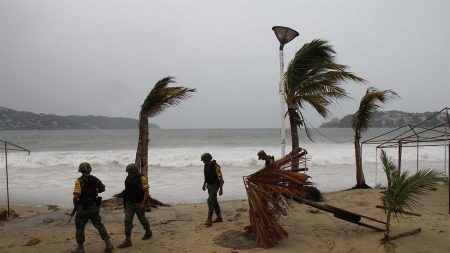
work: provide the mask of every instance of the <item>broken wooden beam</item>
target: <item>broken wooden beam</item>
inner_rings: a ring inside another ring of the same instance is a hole
[[[385,235],[385,237],[380,240],[383,244],[392,240],[394,240],[402,237],[416,234],[420,232],[421,232],[421,228],[420,228],[410,231],[394,235],[389,236]]]
[[[379,223],[386,224],[386,222],[370,217],[356,213],[346,210],[333,206],[325,204],[324,204],[326,207],[337,210],[343,212],[353,215],[355,215],[371,220]]]
[[[385,231],[384,229],[360,222],[360,218],[363,217],[367,219],[381,223],[386,224],[386,223],[373,218],[358,214],[342,209],[332,206],[324,204],[320,204],[300,197],[298,196],[294,196],[294,200],[301,203],[308,205],[327,212],[332,213],[333,213],[336,218],[362,226],[372,229],[376,231],[381,232]]]

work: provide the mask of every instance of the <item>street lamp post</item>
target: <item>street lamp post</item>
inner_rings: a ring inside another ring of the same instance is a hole
[[[280,128],[281,134],[281,157],[285,157],[285,100],[286,92],[284,84],[284,60],[283,51],[284,45],[292,40],[300,34],[291,28],[280,26],[275,26],[271,28],[275,33],[276,36],[280,43],[279,51],[280,67],[280,74],[279,91],[281,103],[281,130]]]

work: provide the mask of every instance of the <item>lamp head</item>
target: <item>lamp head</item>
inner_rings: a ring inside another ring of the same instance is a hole
[[[281,26],[275,26],[271,28],[275,33],[276,36],[280,43],[280,50],[282,50],[285,44],[286,44],[292,40],[300,34],[296,31],[290,28]]]

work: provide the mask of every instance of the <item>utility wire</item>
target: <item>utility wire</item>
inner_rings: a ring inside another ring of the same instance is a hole
[[[335,140],[327,136],[320,131],[316,128],[308,121],[304,118],[303,118],[306,123],[313,129],[323,137],[331,141],[338,143],[351,143],[355,140],[345,141],[341,141]]]

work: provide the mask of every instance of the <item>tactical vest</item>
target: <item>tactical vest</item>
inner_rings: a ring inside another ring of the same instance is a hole
[[[216,165],[217,165],[215,160],[212,161],[204,166],[204,172],[205,180],[208,185],[219,185],[220,183],[220,181],[217,175],[216,170]]]
[[[267,166],[273,163],[274,163],[274,156],[268,156],[268,157],[265,161],[265,166]]]
[[[104,186],[99,179],[94,176],[85,174],[84,174],[78,179],[79,181],[81,186],[81,190],[80,201],[85,202],[91,202],[95,201],[96,197],[98,196],[98,192],[103,192],[104,190]]]
[[[124,198],[125,198],[127,202],[138,203],[142,201],[144,197],[144,190],[142,189],[141,182],[141,178],[142,174],[135,174],[133,175],[128,175],[125,181],[125,185]]]

